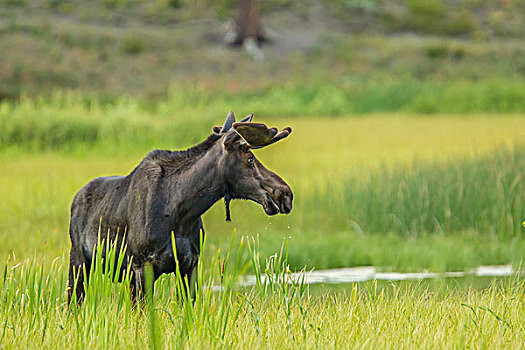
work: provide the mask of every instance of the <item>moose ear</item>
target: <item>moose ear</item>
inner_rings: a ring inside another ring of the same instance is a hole
[[[230,130],[232,126],[235,121],[235,117],[232,111],[230,111],[227,117],[223,127],[218,126],[214,126],[212,129],[213,132],[217,134],[225,133]],[[243,122],[249,122],[251,121],[253,117],[253,113],[250,113],[240,121]]]
[[[224,124],[220,132],[224,134],[230,130],[232,126],[235,121],[235,117],[233,112],[231,111],[229,111]]]
[[[241,122],[237,122],[233,124],[234,131],[241,135],[244,140],[254,149],[261,148],[276,142],[286,137],[291,133],[292,129],[289,127],[285,128],[279,132],[278,132],[277,128],[268,128],[265,124],[259,123]]]
[[[253,118],[253,113],[251,113],[249,114],[240,121],[241,122],[251,122]]]

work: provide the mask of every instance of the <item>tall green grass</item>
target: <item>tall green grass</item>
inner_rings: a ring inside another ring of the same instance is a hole
[[[525,229],[522,224],[525,219],[525,185],[523,177],[525,170],[525,148],[521,143],[511,148],[499,148],[483,156],[467,157],[443,157],[439,162],[417,159],[407,164],[384,165],[377,171],[364,171],[360,175],[355,169],[352,174],[328,176],[317,181],[313,180],[295,186],[294,208],[291,215],[268,219],[262,216],[258,219],[256,206],[234,207],[233,216],[235,224],[246,233],[268,235],[268,231],[280,233],[280,237],[293,236],[302,241],[302,249],[313,254],[312,260],[319,261],[314,255],[325,250],[307,248],[309,244],[317,247],[337,244],[338,233],[349,233],[348,237],[396,235],[406,240],[413,240],[420,237],[461,235],[476,236],[481,240],[507,242],[524,239]],[[222,210],[212,211],[214,223],[224,216]],[[252,220],[235,220],[235,216],[245,218],[251,216],[257,218]],[[346,250],[354,250],[350,238]],[[309,239],[300,239],[304,233]],[[347,261],[342,251],[342,261]],[[326,254],[324,261],[331,255]]]
[[[355,231],[362,234],[373,233],[396,233],[412,238],[424,233],[455,233],[472,230],[486,236],[496,236],[502,239],[522,237],[525,231],[522,225],[525,213],[525,185],[523,177],[525,173],[525,148],[521,145],[510,150],[500,149],[487,156],[474,159],[449,159],[440,163],[430,163],[416,160],[409,166],[384,167],[381,171],[362,178],[358,177],[349,177],[345,180],[333,181],[318,184],[313,191],[298,198],[296,207],[303,213],[296,217],[303,228],[314,227],[322,231],[341,230]]]
[[[366,82],[329,84],[321,81],[294,83],[235,92],[189,85],[173,87],[164,100],[156,102],[127,98],[103,99],[71,92],[58,92],[48,97],[34,98],[22,97],[19,102],[4,101],[0,103],[0,149],[15,147],[34,151],[56,149],[70,149],[80,145],[91,146],[96,144],[133,148],[142,147],[160,142],[182,146],[196,142],[209,132],[209,126],[221,120],[229,110],[252,112],[264,117],[323,116],[333,116],[381,112],[442,113],[472,113],[476,112],[505,113],[525,112],[525,83],[520,80],[502,80],[494,79],[475,82],[461,81],[450,83],[432,81],[424,82],[409,79],[397,82],[371,80]]]
[[[64,150],[72,150],[79,146],[92,147],[97,144],[115,147],[137,148],[154,144],[158,139],[172,145],[177,141],[181,145],[197,142],[210,130],[202,127],[210,124],[210,118],[185,117],[184,113],[169,116],[167,112],[154,115],[145,108],[140,107],[138,101],[122,98],[116,99],[109,102],[102,102],[96,98],[92,99],[73,93],[56,93],[49,99],[44,98],[36,99],[22,98],[19,103],[4,102],[0,103],[0,126],[2,130],[0,137],[0,149],[13,147],[29,151]],[[228,111],[221,111],[224,115]],[[218,116],[214,120],[221,120]]]
[[[115,265],[107,264],[102,268],[103,259],[115,258],[115,247],[110,247],[107,255],[95,254],[95,264],[101,268],[93,268],[84,304],[67,308],[65,296],[65,259],[56,259],[48,270],[40,261],[8,262],[3,269],[0,282],[0,345],[4,348],[44,349],[69,348],[175,348],[334,347],[368,346],[372,348],[409,346],[426,347],[519,347],[525,335],[522,325],[525,315],[523,304],[524,283],[519,276],[479,289],[441,287],[434,289],[419,283],[401,283],[382,285],[375,282],[351,285],[342,293],[325,293],[318,295],[311,293],[303,277],[293,281],[287,261],[287,245],[282,246],[280,253],[266,261],[265,267],[260,269],[257,241],[244,241],[242,245],[224,253],[206,250],[197,269],[197,286],[193,295],[187,292],[189,282],[179,275],[165,276],[157,281],[154,293],[147,293],[147,302],[134,305],[129,300],[129,283],[113,283]],[[250,261],[255,266],[256,284],[248,289],[238,289],[235,282]]]

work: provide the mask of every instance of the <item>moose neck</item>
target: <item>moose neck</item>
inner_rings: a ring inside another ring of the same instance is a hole
[[[174,204],[174,209],[183,222],[193,222],[206,212],[213,204],[225,196],[226,192],[226,187],[223,175],[219,170],[218,163],[223,151],[220,143],[217,143],[212,147],[193,164],[183,172],[178,174],[176,181],[173,182],[173,191],[180,194],[178,201]]]

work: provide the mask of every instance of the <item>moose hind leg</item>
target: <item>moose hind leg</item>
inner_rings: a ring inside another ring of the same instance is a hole
[[[194,272],[196,268],[194,268],[187,270],[189,271],[181,275],[183,280],[184,286],[184,293],[186,293],[187,297],[192,300],[195,300],[196,294],[196,285],[197,283],[196,278],[191,278],[194,276]],[[186,283],[187,280],[187,285]]]
[[[68,304],[69,306],[73,297],[73,293],[75,293],[76,299],[77,304],[81,304],[84,298],[85,294],[85,284],[88,280],[90,267],[88,263],[84,258],[82,254],[77,252],[72,248],[70,255],[69,275],[68,284]],[[87,275],[85,277],[84,271]]]

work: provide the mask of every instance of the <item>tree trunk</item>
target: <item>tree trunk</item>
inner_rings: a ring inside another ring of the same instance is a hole
[[[236,36],[233,42],[234,45],[242,45],[247,38],[252,38],[258,43],[264,41],[264,37],[259,16],[259,5],[257,0],[238,0],[238,7],[236,23]]]

